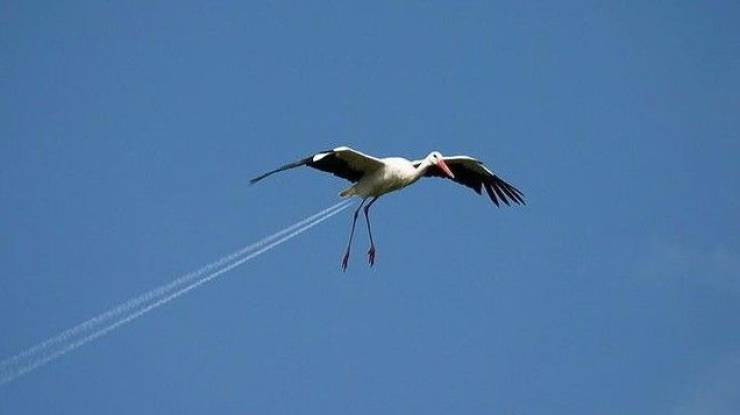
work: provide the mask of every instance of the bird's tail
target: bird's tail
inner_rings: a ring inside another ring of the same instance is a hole
[[[342,197],[350,197],[356,194],[356,191],[355,186],[352,186],[342,191],[339,195]]]

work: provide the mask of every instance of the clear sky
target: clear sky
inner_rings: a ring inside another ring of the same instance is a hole
[[[740,7],[737,2],[454,2],[210,2],[5,2],[0,9],[0,360],[107,309],[336,202],[343,180],[307,169],[284,173],[249,187],[248,178],[281,164],[342,143],[373,154],[421,158],[431,150],[474,155],[527,194],[527,207],[498,209],[466,188],[433,178],[380,200],[374,207],[377,265],[371,270],[366,263],[367,239],[362,222],[347,274],[338,269],[350,222],[349,211],[108,336],[0,388],[0,413],[281,413],[740,414],[740,142]]]

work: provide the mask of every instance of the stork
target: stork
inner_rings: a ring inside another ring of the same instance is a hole
[[[340,197],[350,197],[355,196],[361,198],[361,203],[354,212],[349,240],[341,262],[341,269],[346,272],[358,214],[363,207],[370,241],[368,258],[371,268],[375,262],[376,248],[373,240],[369,216],[369,209],[381,195],[405,188],[423,177],[436,177],[447,178],[472,189],[480,195],[484,189],[496,207],[502,202],[508,205],[512,203],[524,205],[523,193],[497,176],[480,161],[472,157],[463,155],[445,157],[437,151],[433,151],[423,159],[412,161],[399,157],[377,158],[344,146],[333,149],[319,152],[297,161],[285,165],[254,178],[249,182],[253,184],[275,173],[302,166],[308,166],[334,175],[350,181],[354,184],[341,192]]]

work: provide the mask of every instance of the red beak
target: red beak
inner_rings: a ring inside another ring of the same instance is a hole
[[[455,176],[450,169],[443,159],[439,159],[437,163],[437,166],[446,174],[452,179],[456,178],[455,177]]]

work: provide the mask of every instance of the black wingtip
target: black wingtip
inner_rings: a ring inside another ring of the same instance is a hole
[[[526,206],[527,204],[524,198],[524,194],[519,191],[515,189],[516,190],[515,194],[521,204]]]
[[[492,188],[492,186],[484,183],[483,186],[485,189],[489,197],[492,201],[497,207],[501,207]]]
[[[262,175],[257,177],[256,177],[249,180],[249,184],[250,186],[253,185],[259,181],[266,177],[266,175]]]
[[[518,189],[500,178],[494,175],[494,179],[491,185],[495,189],[497,194],[509,205],[509,204],[504,195],[512,202],[522,205],[527,205],[523,197],[523,193]]]
[[[501,189],[496,183],[495,183],[491,185],[491,186],[499,198],[508,206],[510,206],[510,203]]]
[[[511,201],[517,204],[521,204],[521,203],[518,197],[514,191],[512,186],[511,186],[507,184],[502,186],[501,187],[501,188]]]
[[[526,201],[524,199],[524,195],[520,190],[513,186],[509,186],[513,194],[518,202],[519,203],[523,205],[526,205]]]
[[[299,160],[295,162],[284,165],[276,169],[263,174],[254,178],[250,180],[250,185],[255,183],[273,174],[290,169],[304,165],[312,160],[312,156]]]

